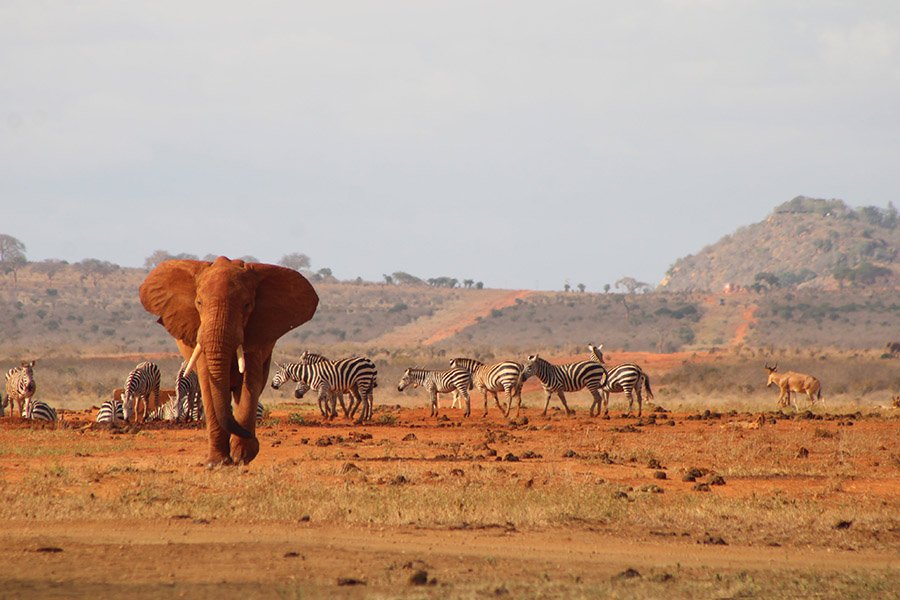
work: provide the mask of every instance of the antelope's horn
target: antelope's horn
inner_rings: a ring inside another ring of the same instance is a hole
[[[238,366],[238,370],[242,375],[245,371],[245,362],[244,353],[242,345],[239,345],[236,350]]]
[[[191,371],[198,357],[201,350],[201,346],[199,342],[198,342],[184,370],[183,376],[187,376]]]

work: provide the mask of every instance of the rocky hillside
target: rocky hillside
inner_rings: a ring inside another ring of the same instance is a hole
[[[780,287],[805,287],[835,289],[851,286],[895,287],[900,284],[900,219],[896,210],[890,203],[887,209],[871,206],[854,209],[839,200],[814,199],[800,196],[777,207],[765,221],[743,227],[697,253],[677,260],[660,283],[660,291],[718,291],[743,288],[758,291]]]

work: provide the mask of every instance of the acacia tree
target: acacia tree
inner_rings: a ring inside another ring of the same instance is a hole
[[[21,241],[14,237],[6,234],[0,234],[0,269],[5,274],[12,273],[15,282],[17,283],[17,271],[27,263],[26,253],[26,247]]]
[[[581,293],[585,292],[586,286],[586,285],[582,283],[578,283],[580,284],[577,284],[577,287],[580,293]]]
[[[648,283],[639,281],[632,277],[623,277],[615,282],[616,289],[623,288],[630,294],[634,294],[638,291],[647,291],[651,288]]]
[[[48,281],[52,281],[53,277],[61,270],[68,265],[67,261],[56,259],[45,259],[45,260],[31,264],[31,268],[34,272],[43,274],[47,276]]]
[[[304,254],[295,252],[282,256],[278,263],[279,265],[298,271],[310,268],[311,262],[310,257]]]
[[[164,261],[173,259],[175,257],[167,251],[158,249],[145,259],[144,266],[147,269],[152,269]]]
[[[75,265],[78,271],[82,273],[82,277],[90,277],[94,288],[97,288],[99,280],[117,271],[121,267],[108,261],[102,261],[98,259],[88,258],[81,261]]]

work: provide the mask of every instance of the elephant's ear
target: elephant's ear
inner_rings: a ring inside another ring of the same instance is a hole
[[[255,263],[247,263],[246,268],[256,273],[259,278],[254,307],[245,330],[244,344],[248,346],[264,346],[273,343],[287,332],[308,321],[313,317],[318,304],[318,296],[309,281],[296,271],[278,266]]]
[[[196,285],[196,277],[211,263],[189,260],[170,260],[159,264],[147,277],[140,288],[140,300],[147,311],[160,317],[159,321],[172,336],[193,347],[197,341],[197,334],[200,324],[200,317],[195,307]]]

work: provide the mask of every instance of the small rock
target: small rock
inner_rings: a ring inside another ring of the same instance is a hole
[[[627,493],[623,491],[619,490],[618,490],[612,493],[613,500],[614,499],[628,499],[629,497]]]
[[[507,462],[517,462],[520,460],[519,457],[511,453],[508,453],[503,459]]]
[[[713,536],[707,532],[702,539],[698,541],[698,543],[710,545],[727,545],[727,543],[722,537],[718,536]]]
[[[798,451],[797,458],[804,458],[802,459],[808,458],[809,454],[809,450],[805,447],[801,447]]]
[[[616,579],[631,579],[641,577],[640,573],[635,569],[629,568],[615,576]]]
[[[289,551],[284,554],[284,558],[295,558],[300,556],[299,552],[293,551]]]
[[[52,546],[46,546],[44,547],[40,547],[35,550],[35,552],[46,553],[59,553],[63,552],[63,548]]]
[[[341,474],[346,474],[360,472],[361,470],[359,467],[352,463],[347,462],[343,465],[341,469]]]
[[[306,514],[302,516],[301,516],[299,520],[299,522],[309,522],[311,519],[310,515]]]
[[[725,478],[720,475],[716,474],[711,476],[708,481],[709,485],[721,486],[726,484]]]
[[[402,438],[402,441],[413,441],[417,440],[417,436],[413,433],[408,434]]]
[[[464,470],[459,468],[455,468],[450,471],[450,475],[457,476],[464,476],[465,474]]]
[[[428,582],[428,575],[427,571],[423,570],[418,570],[409,576],[409,584],[418,586],[422,585],[426,585]]]
[[[657,459],[654,458],[649,460],[647,464],[647,468],[654,469],[661,469],[662,467],[660,463]]]
[[[664,471],[659,470],[654,472],[653,476],[657,479],[663,480],[667,479],[667,473]]]
[[[692,488],[693,491],[702,492],[707,492],[711,491],[709,484],[705,483],[696,483]]]
[[[578,456],[576,452],[574,450],[568,449],[563,455],[563,457],[568,458],[573,458]]]
[[[345,577],[343,578],[338,578],[337,583],[338,586],[347,586],[366,585],[366,581],[355,578],[349,577]]]
[[[834,529],[839,530],[844,530],[848,529],[852,526],[853,522],[852,520],[841,520],[834,525]]]

